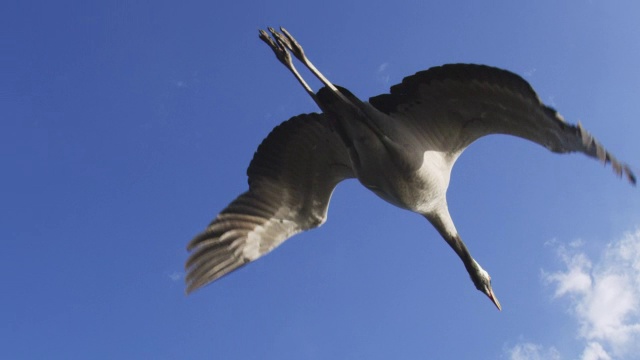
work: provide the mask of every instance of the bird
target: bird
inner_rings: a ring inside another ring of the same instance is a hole
[[[297,115],[275,127],[258,147],[247,170],[249,188],[223,209],[207,227],[187,245],[189,256],[185,265],[186,290],[188,294],[265,255],[295,234],[318,227],[326,221],[329,202],[335,187],[344,179],[357,178],[361,184],[392,205],[420,214],[429,221],[459,257],[477,290],[485,294],[499,310],[503,309],[493,290],[490,276],[473,257],[456,229],[448,208],[446,195],[453,166],[460,155],[475,140],[490,134],[506,134],[532,141],[555,153],[579,152],[610,165],[619,177],[625,176],[632,185],[636,185],[636,177],[628,165],[619,161],[579,124],[570,124],[554,109],[543,104],[529,83],[521,77],[509,71],[485,65],[467,64],[445,64],[408,76],[384,94],[362,101],[345,88],[333,84],[313,65],[296,39],[285,29],[268,28],[269,32],[259,30],[259,38],[271,48],[280,62],[294,75],[322,112]],[[325,85],[315,93],[294,67],[291,54]]]

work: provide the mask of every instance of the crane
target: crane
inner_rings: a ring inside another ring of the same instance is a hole
[[[474,141],[488,134],[509,134],[540,144],[555,153],[580,152],[611,165],[615,173],[635,185],[636,178],[629,166],[619,161],[579,124],[569,124],[554,109],[543,104],[527,81],[516,74],[490,66],[469,64],[445,64],[404,78],[400,84],[392,86],[390,92],[362,101],[346,89],[332,83],[315,68],[293,36],[284,28],[279,32],[269,27],[270,34],[261,29],[259,36],[274,52],[277,58],[296,78],[323,112],[295,116],[275,127],[259,146],[247,170],[249,189],[234,200],[198,235],[188,245],[189,257],[185,265],[187,294],[266,254],[297,233],[320,226],[325,222],[332,192],[343,179],[356,178],[367,188],[392,205],[423,215],[437,230],[462,261],[476,289],[485,294],[500,311],[501,305],[493,291],[490,276],[473,257],[458,232],[448,210],[446,194],[452,169],[458,157]],[[316,93],[306,83],[293,64],[291,53],[325,85]]]

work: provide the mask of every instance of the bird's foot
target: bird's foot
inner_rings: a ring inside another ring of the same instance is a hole
[[[271,38],[265,30],[259,30],[259,38],[265,42],[274,52],[279,61],[293,73],[296,78],[316,103],[320,106],[314,92],[298,72],[292,62],[290,51],[297,57],[301,56],[307,62],[303,63],[312,70],[312,64],[309,63],[296,40],[285,30],[281,28],[286,35],[282,35],[270,27],[267,29],[271,32],[272,36]]]
[[[275,36],[272,39],[265,30],[259,29],[259,38],[265,42],[274,52],[279,61],[284,64],[287,68],[292,69],[293,66],[291,56],[287,50],[289,46],[281,39],[285,39],[288,43],[288,40],[282,36]],[[275,30],[271,28],[269,28],[273,35]]]
[[[348,103],[349,101],[311,62],[306,56],[302,48],[292,35],[285,29],[281,27],[282,34],[278,32],[274,29],[270,27],[268,29],[272,36],[271,38],[266,31],[260,30],[260,38],[271,47],[280,61],[291,71],[292,71],[298,80],[318,105],[322,108],[318,102],[315,94],[302,78],[293,65],[289,51],[298,59],[327,87],[343,100]]]
[[[260,38],[268,44],[276,53],[281,62],[284,57],[290,57],[289,54],[283,54],[289,50],[297,59],[306,64],[308,63],[308,61],[302,47],[297,41],[287,30],[280,26],[281,33],[271,27],[267,27],[272,37],[269,37],[266,31],[260,29]]]
[[[308,61],[302,47],[290,33],[284,28],[280,27],[282,34],[277,33],[274,29],[270,28],[271,33],[280,38],[286,39],[286,41],[283,41],[289,50],[293,53],[296,58],[304,63]]]

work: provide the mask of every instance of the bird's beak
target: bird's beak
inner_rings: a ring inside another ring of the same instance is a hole
[[[495,305],[498,309],[500,312],[501,310],[501,305],[497,298],[493,292],[494,291],[490,288],[489,287],[487,294],[487,295],[490,299]]]

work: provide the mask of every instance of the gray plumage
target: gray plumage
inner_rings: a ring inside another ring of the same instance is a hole
[[[556,153],[580,152],[611,165],[615,172],[635,184],[636,178],[628,166],[620,162],[580,125],[569,124],[553,109],[543,104],[529,84],[519,76],[507,71],[488,66],[468,64],[450,64],[430,69],[405,78],[401,83],[392,87],[390,93],[373,97],[364,103],[344,88],[334,86],[315,69],[293,37],[282,28],[283,35],[270,28],[273,39],[262,31],[260,36],[274,51],[279,60],[295,75],[324,113],[295,116],[276,127],[259,146],[247,171],[249,188],[218,215],[204,231],[189,243],[190,256],[186,264],[187,292],[191,292],[264,255],[295,234],[321,225],[325,221],[331,194],[340,181],[354,177],[390,204],[421,214],[432,223],[463,262],[476,288],[486,294],[497,307],[502,308],[491,288],[491,278],[474,259],[459,236],[447,209],[446,192],[452,167],[463,150],[480,137],[492,134],[506,134],[520,137],[539,144]],[[326,86],[314,94],[294,68],[289,51],[305,64]]]

